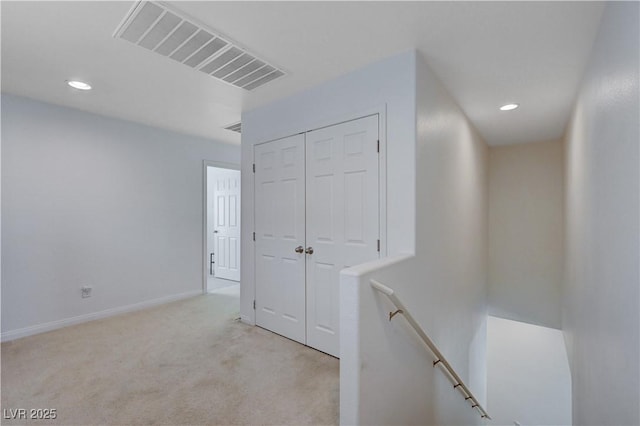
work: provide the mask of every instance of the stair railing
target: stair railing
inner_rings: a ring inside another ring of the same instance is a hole
[[[389,322],[396,314],[402,314],[406,320],[412,327],[435,356],[435,361],[433,361],[433,367],[440,365],[447,376],[452,383],[454,389],[458,389],[465,399],[471,403],[471,408],[477,409],[482,418],[491,419],[487,412],[475,397],[437,347],[411,315],[401,301],[397,297],[392,289],[375,280],[371,279],[370,284],[376,290],[387,296],[396,307],[396,312],[389,312]]]

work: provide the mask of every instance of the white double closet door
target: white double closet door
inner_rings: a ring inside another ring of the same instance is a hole
[[[378,114],[363,118],[257,145],[254,152],[255,165],[256,323],[262,327],[335,356],[339,356],[339,270],[379,258],[379,181]]]

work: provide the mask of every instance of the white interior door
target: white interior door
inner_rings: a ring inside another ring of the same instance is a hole
[[[305,343],[305,255],[302,249],[305,243],[305,155],[304,134],[290,137],[258,145],[254,147],[255,170],[255,228],[256,324],[301,343]]]
[[[228,169],[219,169],[215,172],[214,191],[214,241],[215,277],[229,280],[240,281],[240,171]]]
[[[360,119],[306,133],[306,246],[313,254],[307,254],[306,275],[306,297],[307,345],[339,357],[339,273],[341,269],[379,258],[379,185],[378,114]]]

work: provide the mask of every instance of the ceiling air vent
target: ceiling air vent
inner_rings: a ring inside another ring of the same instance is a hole
[[[234,132],[241,133],[241,124],[240,122],[226,127],[224,128],[227,130],[229,130]]]
[[[150,1],[141,1],[136,3],[114,34],[115,38],[123,39],[210,75],[214,78],[247,90],[252,90],[285,75],[283,70],[258,58],[232,42],[199,24],[195,20],[186,17],[176,10],[171,10],[162,3]]]

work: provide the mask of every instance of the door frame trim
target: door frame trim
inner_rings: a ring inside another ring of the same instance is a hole
[[[204,159],[202,165],[203,184],[202,203],[202,208],[203,218],[201,236],[202,234],[202,294],[207,294],[208,266],[207,237],[208,221],[207,217],[208,199],[208,191],[207,168],[212,167],[234,170],[241,172],[241,168],[240,164],[230,163],[208,160]],[[240,238],[240,242],[242,245],[242,238]]]

